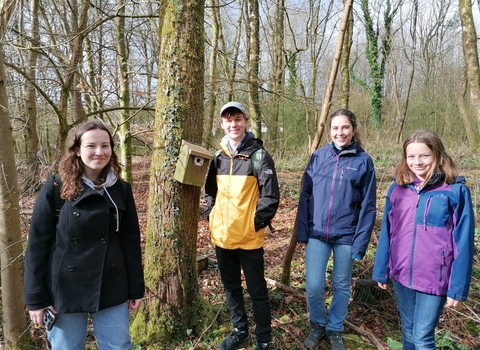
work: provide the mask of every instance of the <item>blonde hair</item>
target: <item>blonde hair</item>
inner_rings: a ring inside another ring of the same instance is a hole
[[[455,164],[451,156],[447,153],[443,144],[439,136],[432,129],[422,129],[414,132],[404,141],[402,158],[396,168],[395,173],[395,182],[399,185],[404,185],[412,183],[413,175],[407,164],[407,157],[406,150],[407,146],[413,143],[423,143],[433,152],[433,165],[425,177],[422,185],[425,185],[431,178],[434,173],[441,172],[445,173],[445,183],[452,183],[455,181],[455,177],[458,175]]]

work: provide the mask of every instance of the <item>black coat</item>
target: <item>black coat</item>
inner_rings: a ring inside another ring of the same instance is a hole
[[[144,277],[143,273],[138,219],[131,186],[126,182],[119,180],[102,195],[88,186],[72,201],[66,200],[57,218],[55,214],[54,199],[55,195],[54,180],[51,176],[40,191],[33,210],[25,259],[25,273],[24,277],[25,295],[25,302],[29,310],[36,310],[53,305],[58,313],[87,312],[95,312],[130,300],[142,298],[144,293]],[[119,230],[117,233],[117,214],[112,199],[118,208],[119,216]]]

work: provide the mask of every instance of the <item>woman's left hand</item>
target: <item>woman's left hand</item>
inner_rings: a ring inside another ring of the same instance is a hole
[[[453,299],[449,297],[447,297],[446,306],[449,307],[456,307],[460,302],[460,301]]]
[[[138,310],[141,305],[143,299],[137,299],[133,300],[129,300],[128,305],[129,303],[129,310]]]

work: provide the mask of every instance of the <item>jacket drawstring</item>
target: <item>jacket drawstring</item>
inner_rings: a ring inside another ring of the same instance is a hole
[[[115,208],[116,212],[116,221],[117,225],[116,232],[120,231],[119,230],[119,213],[118,208],[116,204],[108,192],[106,187],[104,185],[103,188],[105,192],[113,204]]]

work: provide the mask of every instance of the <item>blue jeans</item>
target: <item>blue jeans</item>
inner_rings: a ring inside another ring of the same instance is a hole
[[[127,301],[125,303],[102,310],[91,314],[97,345],[99,350],[130,350],[132,347],[129,331],[129,313]],[[48,333],[48,339],[50,342],[53,350],[76,350],[85,349],[88,313],[67,313],[56,315],[56,321],[54,327]]]
[[[326,243],[320,240],[310,238],[306,246],[306,285],[308,305],[310,316],[310,321],[324,327],[328,330],[340,332],[344,329],[343,322],[347,314],[350,295],[351,279],[354,260],[352,258],[351,246],[347,245]],[[333,296],[328,315],[325,303],[325,283],[327,263],[333,250],[333,271],[332,276],[333,292]]]
[[[446,301],[446,296],[441,296],[423,293],[404,286],[396,281],[393,281],[395,295],[401,319],[402,331],[402,342],[403,350],[423,350],[436,349],[435,340],[435,329],[439,322],[439,319]]]
[[[270,342],[271,338],[271,312],[268,291],[264,275],[264,248],[251,250],[235,249],[234,250],[224,249],[216,246],[216,254],[222,281],[225,289],[226,297],[230,313],[233,326],[238,329],[248,331],[248,319],[246,310],[244,305],[243,288],[241,282],[241,270],[243,270],[248,290],[253,306],[253,316],[255,323],[255,333],[257,342],[266,343]]]

